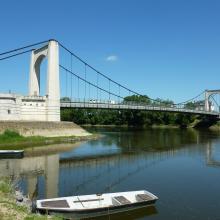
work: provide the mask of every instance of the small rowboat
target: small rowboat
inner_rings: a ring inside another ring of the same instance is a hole
[[[147,191],[143,190],[139,191],[133,191],[113,193],[99,194],[87,195],[77,196],[63,197],[51,199],[39,200],[36,201],[36,210],[40,212],[40,213],[44,213],[60,215],[66,218],[73,218],[71,217],[80,218],[85,218],[98,216],[118,213],[132,210],[145,207],[145,206],[149,206],[154,204],[158,198],[158,197]]]
[[[19,158],[23,158],[24,156],[24,150],[0,150],[0,159],[8,159],[17,158],[15,159]]]

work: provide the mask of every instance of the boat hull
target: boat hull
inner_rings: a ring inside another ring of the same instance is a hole
[[[47,213],[48,214],[60,216],[68,219],[69,218],[88,218],[102,216],[106,215],[110,215],[119,213],[132,211],[138,209],[144,208],[145,207],[152,206],[155,204],[156,200],[157,199],[149,201],[135,203],[124,205],[119,206],[115,206],[100,208],[95,209],[75,210],[74,211],[68,210],[62,210],[64,211],[56,210],[51,210],[37,209],[40,213],[45,214]]]
[[[8,150],[4,151],[3,150],[1,151],[0,152],[0,159],[20,159],[24,157],[24,151],[6,151]]]
[[[55,214],[63,217],[68,219],[69,218],[88,218],[119,213],[126,212],[154,205],[158,198],[158,197],[149,192],[145,190],[141,190],[137,191],[133,191],[110,193],[98,194],[75,196],[55,198],[42,200],[36,200],[36,210],[42,213]]]

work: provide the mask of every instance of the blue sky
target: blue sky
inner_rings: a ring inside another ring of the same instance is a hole
[[[58,40],[89,63],[115,80],[140,93],[145,94],[153,98],[160,97],[164,99],[168,98],[178,102],[191,98],[206,89],[220,89],[220,0],[214,0],[86,0],[39,0],[35,1],[27,0],[16,1],[12,0],[0,0],[0,25],[1,29],[0,36],[0,51],[5,51],[31,43],[53,38]],[[0,92],[11,90],[26,94],[28,87],[29,54],[9,61],[1,61],[0,66],[1,77]]]

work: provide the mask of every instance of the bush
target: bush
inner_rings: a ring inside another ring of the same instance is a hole
[[[14,131],[8,130],[9,129],[5,130],[5,133],[4,131],[3,136],[7,137],[8,138],[17,138],[22,137],[20,134]]]

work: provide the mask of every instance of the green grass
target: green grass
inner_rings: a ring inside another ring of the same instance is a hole
[[[62,218],[55,216],[50,216],[44,215],[34,214],[30,212],[28,207],[24,205],[21,205],[17,204],[14,195],[15,191],[14,189],[14,185],[9,181],[10,180],[6,178],[4,179],[0,179],[0,219],[7,220],[15,219],[24,220],[49,220],[47,219],[54,220],[62,220]]]
[[[5,131],[4,133],[0,135],[0,142],[2,143],[10,141],[11,142],[15,141],[22,140],[25,138],[16,132],[15,131],[5,130]]]
[[[33,214],[34,215],[30,215],[24,218],[26,219],[23,220],[48,220],[48,217],[49,216],[44,216]],[[50,217],[49,219],[54,220],[62,220],[62,218],[54,216]]]
[[[1,201],[0,202],[0,203],[5,204],[7,208],[8,206],[9,209],[13,209],[14,211],[27,213],[28,212],[28,208],[24,206],[20,205],[18,205],[14,202],[4,201],[5,200]]]
[[[30,147],[38,146],[43,145],[55,144],[60,143],[67,143],[77,141],[81,141],[96,138],[97,136],[96,134],[90,135],[92,136],[78,137],[74,136],[68,137],[49,137],[35,136],[25,137],[14,131],[8,130],[7,130],[2,134],[0,134],[0,149],[4,150],[8,149],[6,150],[15,149],[13,150],[20,149],[24,149]]]
[[[37,136],[29,137],[25,137],[14,131],[9,130],[5,130],[5,132],[4,133],[0,135],[0,142],[1,144],[6,143],[12,142],[29,141],[41,141],[46,139],[45,137]]]
[[[1,192],[5,194],[12,193],[13,192],[13,188],[12,185],[8,179],[3,179],[5,180],[0,180],[0,192]]]

